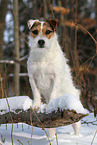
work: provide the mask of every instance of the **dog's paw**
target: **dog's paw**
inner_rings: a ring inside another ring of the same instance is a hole
[[[35,102],[32,107],[33,110],[36,110],[40,108],[41,104],[41,102]]]

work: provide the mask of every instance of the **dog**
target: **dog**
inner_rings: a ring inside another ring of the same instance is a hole
[[[42,97],[44,97],[47,104],[48,104],[51,99],[55,99],[55,98],[67,93],[72,94],[79,99],[80,97],[80,90],[75,87],[73,81],[69,66],[66,58],[62,51],[60,46],[58,42],[58,37],[55,30],[56,30],[57,22],[57,21],[53,19],[51,19],[44,21],[34,20],[30,20],[27,22],[30,32],[29,40],[30,52],[29,57],[27,62],[27,66],[29,78],[30,83],[34,98],[34,103],[33,107],[37,109],[39,107],[40,107],[42,100],[41,102]],[[80,121],[75,123],[71,126],[73,126],[75,135],[79,135],[80,125],[81,127],[81,123]],[[50,137],[52,137],[55,133],[55,129],[49,129]]]

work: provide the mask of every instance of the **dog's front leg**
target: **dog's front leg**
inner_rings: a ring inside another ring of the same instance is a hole
[[[37,109],[38,108],[40,107],[41,103],[41,96],[37,87],[35,83],[35,81],[32,75],[30,73],[29,78],[29,79],[31,87],[33,93],[34,101],[33,108]]]
[[[59,92],[61,83],[60,84],[60,79],[57,75],[56,77],[55,75],[54,82],[51,94],[50,99],[56,99],[54,98],[58,97]]]

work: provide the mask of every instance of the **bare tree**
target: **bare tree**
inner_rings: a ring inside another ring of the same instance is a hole
[[[45,0],[43,0],[44,8],[44,17],[46,20],[47,16],[47,1]]]
[[[8,0],[1,0],[0,9],[0,60],[1,60],[3,56],[3,52],[2,48],[3,44],[3,37],[5,26],[5,18],[7,10],[7,8]],[[0,64],[0,74],[2,77],[2,64]],[[1,95],[1,86],[0,88],[0,97]],[[1,80],[0,79],[0,81],[1,81]],[[0,85],[1,85],[1,84],[0,83]]]
[[[14,34],[15,48],[15,59],[18,60],[19,60],[19,45],[20,47],[19,42],[19,27],[18,12],[18,0],[13,0],[13,6],[14,20]],[[15,95],[19,95],[20,92],[19,79],[20,66],[17,62],[15,65],[14,74],[14,87]]]
[[[96,76],[95,83],[95,94],[97,97],[97,73],[94,75]],[[96,1],[95,7],[96,15],[96,26],[97,24],[97,0]],[[96,43],[97,41],[97,26],[96,28]],[[97,52],[97,42],[96,44],[96,54]],[[97,67],[97,58],[96,60],[96,69]]]

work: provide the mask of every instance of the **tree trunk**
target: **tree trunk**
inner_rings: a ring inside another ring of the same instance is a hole
[[[71,27],[70,32],[70,47],[71,59],[71,63],[70,61],[72,67],[73,66],[74,68],[74,52],[73,54],[74,50],[74,44],[75,40],[74,36],[75,32],[74,34],[74,28]],[[74,21],[74,0],[69,0],[70,6],[70,21],[71,19],[73,23]]]
[[[7,9],[8,0],[1,0],[0,9],[0,60],[2,60],[3,54],[2,45],[3,47],[3,37],[5,26],[5,20]],[[0,64],[0,75],[2,78],[2,70],[3,72],[2,66],[4,65]],[[1,86],[1,82],[0,85],[0,98],[2,95]],[[1,81],[1,80],[0,79],[0,81]]]
[[[60,109],[56,111],[54,111],[48,114],[39,112],[39,114],[37,111],[30,109],[26,111],[21,110],[17,110],[3,114],[2,115],[3,109],[2,112],[0,114],[0,124],[10,123],[14,123],[23,122],[28,124],[31,125],[33,124],[33,126],[44,128],[53,128],[63,126],[69,125],[73,123],[77,122],[84,117],[88,115],[89,114],[85,114],[77,113],[73,110],[69,111],[71,110],[65,110],[61,111]]]
[[[94,109],[94,116],[96,116],[97,112],[97,73],[95,73],[95,77],[94,86],[94,94],[92,98],[92,101]],[[95,2],[95,6],[96,18],[95,16],[96,22],[96,26],[97,24],[97,0]],[[96,70],[97,68],[97,42],[96,44],[96,52],[95,65]],[[97,41],[97,27],[95,28],[96,34],[96,43]]]
[[[19,42],[19,25],[18,10],[18,0],[13,0],[13,5],[14,19],[14,34],[15,48],[15,59],[18,60],[19,60],[19,45],[20,47]],[[20,92],[19,79],[20,66],[17,62],[15,65],[14,72],[14,89],[15,95],[19,95]]]
[[[43,0],[44,8],[44,18],[47,19],[47,1],[45,0]]]
[[[69,50],[70,40],[66,26],[64,25],[66,20],[66,18],[64,18],[64,14],[60,13],[60,21],[62,29],[62,46],[63,50],[65,53],[67,58],[70,59],[69,54]],[[59,7],[62,7],[62,1],[60,0],[58,2]],[[66,1],[65,1],[63,6],[66,7]],[[66,16],[65,15],[65,17],[66,17]]]
[[[74,51],[75,55],[74,53],[75,63],[75,74],[77,75],[79,68],[79,63],[78,56],[77,43],[77,27],[75,27],[75,42]],[[77,0],[76,0],[76,4],[75,15],[75,23],[77,23],[77,16],[78,18],[77,13],[77,9],[78,5]]]
[[[95,89],[95,96],[97,96],[97,73],[95,73],[95,77],[96,77],[96,79],[95,79],[95,88],[94,89]],[[97,25],[97,0],[95,1],[96,2],[96,4],[95,4],[95,11],[96,11],[96,25]],[[96,29],[96,41],[97,41],[97,27],[95,28]],[[97,68],[97,56],[96,57],[95,59],[96,59],[96,64],[95,67]],[[97,44],[96,44],[96,53],[97,53]],[[97,54],[96,54],[97,55]]]

